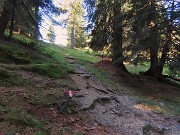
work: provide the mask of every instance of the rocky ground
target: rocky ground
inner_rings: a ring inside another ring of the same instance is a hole
[[[79,88],[75,98],[80,110],[84,110],[92,119],[95,123],[95,125],[100,125],[110,127],[112,127],[104,130],[104,134],[115,135],[172,135],[180,135],[180,117],[166,116],[160,113],[155,112],[150,109],[142,104],[137,102],[136,98],[132,96],[123,95],[119,96],[110,89],[105,86],[94,76],[85,71],[84,67],[77,63],[74,58],[70,57],[66,57],[70,63],[75,65],[76,69],[74,73],[70,74],[71,78],[76,84]],[[99,133],[93,132],[93,128],[88,134],[99,135]],[[94,125],[94,130],[96,127]]]

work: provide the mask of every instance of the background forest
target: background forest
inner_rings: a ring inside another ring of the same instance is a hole
[[[24,0],[5,0],[0,2],[0,38],[2,39],[6,38],[10,39],[13,33],[31,37],[32,38],[38,40],[42,39],[42,37],[39,29],[43,22],[44,15],[48,16],[52,23],[48,31],[47,37],[50,42],[54,42],[56,36],[54,32],[53,25],[64,25],[68,30],[68,46],[72,48],[83,48],[88,46],[95,51],[99,51],[102,55],[106,55],[111,57],[114,64],[127,71],[123,63],[128,63],[136,65],[141,64],[149,66],[149,69],[142,74],[162,78],[163,69],[168,69],[168,75],[179,77],[179,63],[180,59],[179,36],[179,25],[180,21],[179,14],[180,5],[178,0],[162,0],[158,1],[154,0],[99,0],[71,1],[68,3],[59,2],[58,5],[54,5],[53,1],[45,0],[34,0],[30,1]],[[54,18],[60,15],[66,14],[68,11],[68,18],[60,22]],[[84,21],[88,19],[88,24]]]

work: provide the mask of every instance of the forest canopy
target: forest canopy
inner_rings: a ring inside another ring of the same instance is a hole
[[[124,62],[131,62],[135,64],[141,61],[146,62],[144,61],[150,62],[150,67],[148,71],[143,74],[157,77],[162,76],[163,68],[165,65],[168,66],[171,71],[171,75],[179,74],[180,64],[180,40],[179,35],[180,11],[180,2],[177,0],[112,0],[85,0],[87,7],[88,16],[89,20],[89,28],[92,29],[90,47],[94,49],[103,51],[110,46],[110,54],[111,52],[113,62],[115,63],[124,69]]]

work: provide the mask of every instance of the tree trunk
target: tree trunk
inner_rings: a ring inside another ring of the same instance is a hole
[[[156,72],[158,67],[158,50],[159,46],[157,42],[157,36],[155,35],[156,36],[152,39],[151,40],[153,41],[150,46],[150,66],[149,70],[145,72],[145,75],[154,76],[156,76]]]
[[[114,64],[118,66],[124,70],[127,71],[127,70],[124,65],[123,62],[123,55],[122,40],[123,33],[122,22],[122,18],[120,17],[121,13],[121,2],[119,0],[115,0],[114,7],[113,12],[114,10],[114,19],[113,30],[112,37],[113,41],[112,48],[113,55],[112,60],[114,63]]]
[[[13,3],[13,8],[11,18],[11,22],[10,29],[10,33],[8,37],[8,41],[9,40],[11,39],[14,26],[15,13],[16,5],[16,0],[14,0]]]
[[[174,0],[173,0],[172,5],[170,17],[170,20],[169,20],[167,28],[166,41],[163,47],[163,49],[160,61],[159,60],[159,65],[157,71],[158,76],[162,76],[163,68],[166,61],[168,57],[167,56],[167,55],[169,51],[169,46],[172,40],[172,36],[171,36],[173,29],[172,30],[173,25],[172,27],[173,22],[172,17],[173,17],[173,13],[175,6],[174,8],[175,4],[174,6]]]
[[[35,24],[35,30],[34,35],[35,39],[37,39],[38,41],[39,37],[41,37],[41,35],[39,29],[39,20],[40,22],[39,15],[39,11],[40,1],[39,0],[35,0],[37,1],[35,5],[35,21],[36,19]]]
[[[148,3],[150,7],[149,16],[149,20],[148,18],[149,23],[150,35],[150,43],[151,41],[150,48],[150,66],[149,70],[144,73],[146,75],[152,76],[156,76],[156,74],[158,66],[158,51],[159,47],[157,33],[158,33],[156,21],[157,19],[156,13],[155,0],[148,0]]]
[[[8,23],[10,19],[12,9],[13,5],[13,0],[5,0],[4,3],[3,11],[2,12],[0,18],[0,39],[5,39],[4,34],[6,29],[8,25]]]
[[[70,48],[74,49],[75,45],[75,41],[74,32],[74,21],[72,26],[71,33],[71,43]]]

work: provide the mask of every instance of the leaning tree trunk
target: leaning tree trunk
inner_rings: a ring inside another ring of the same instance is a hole
[[[10,19],[12,9],[13,5],[13,0],[4,0],[4,5],[3,10],[0,17],[0,39],[4,39],[5,38],[4,35],[5,31],[8,26],[8,23]]]
[[[159,47],[157,34],[158,32],[156,21],[157,19],[156,13],[155,0],[148,0],[148,1],[150,8],[149,14],[149,18],[148,22],[149,21],[150,37],[150,42],[151,42],[150,46],[149,50],[150,48],[150,66],[149,70],[144,73],[145,75],[154,76],[155,78],[158,66],[158,51]]]
[[[122,22],[122,18],[120,17],[121,13],[121,2],[118,0],[116,0],[114,4],[114,10],[113,8],[114,16],[113,32],[112,35],[113,40],[112,49],[113,55],[112,60],[114,63],[116,65],[123,69],[124,71],[128,71],[127,70],[124,65],[123,62],[123,52],[122,43],[123,33]]]

